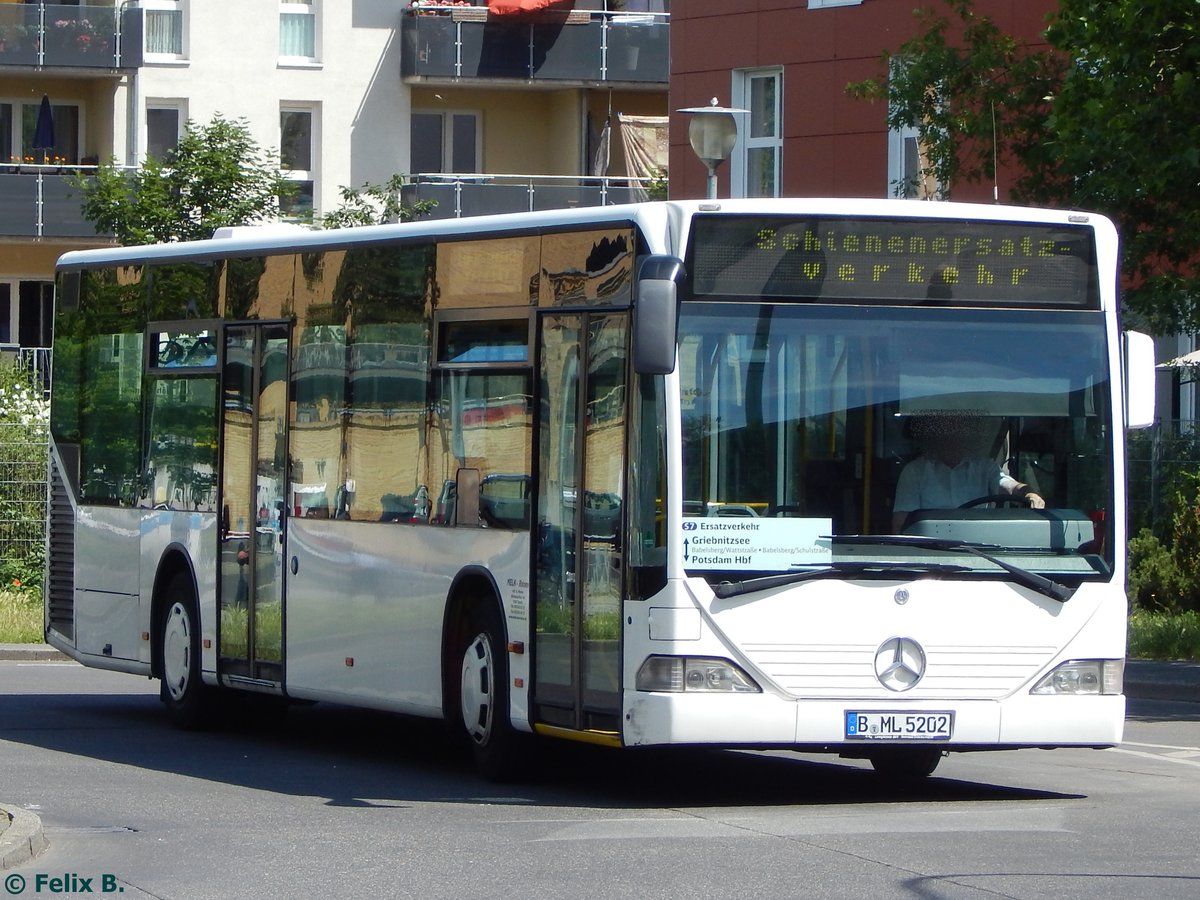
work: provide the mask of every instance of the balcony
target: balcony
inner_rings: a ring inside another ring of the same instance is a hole
[[[82,193],[71,184],[71,173],[88,170],[80,167],[0,164],[0,236],[39,238],[96,238],[95,225],[82,216]]]
[[[406,206],[422,200],[434,200],[437,205],[427,216],[434,219],[621,204],[647,200],[655,186],[649,179],[612,177],[479,174],[415,174],[401,189],[401,200]]]
[[[66,5],[28,2],[23,4],[0,4],[0,66],[104,70],[130,69],[140,67],[143,60],[143,12],[140,8],[91,5]]]
[[[513,22],[489,18],[486,7],[406,8],[401,21],[402,48],[401,75],[407,81],[439,82],[462,79],[513,80],[553,83],[634,85],[666,88],[669,75],[669,13],[624,13],[578,10],[552,17]]]

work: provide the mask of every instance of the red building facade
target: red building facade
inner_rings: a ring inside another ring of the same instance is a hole
[[[928,5],[952,17],[939,0],[685,0],[674,5],[671,25],[670,134],[670,192],[673,199],[705,197],[706,171],[688,146],[688,117],[673,110],[705,105],[715,96],[721,105],[752,110],[741,118],[739,141],[730,160],[719,169],[719,197],[764,195],[890,197],[915,169],[916,136],[888,130],[884,103],[856,100],[846,95],[846,84],[882,75],[884,51],[894,51],[921,30],[915,8]],[[1004,32],[1038,45],[1054,0],[975,0],[976,13],[989,18]],[[954,200],[992,200],[993,185],[978,184],[952,185]],[[997,177],[1001,202],[1008,196],[1004,171]]]

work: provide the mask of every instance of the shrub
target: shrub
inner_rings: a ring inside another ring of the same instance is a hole
[[[29,374],[17,366],[0,364],[0,482],[4,486],[0,493],[0,585],[26,590],[40,589],[44,561],[45,497],[49,406],[39,387],[33,386]]]
[[[1144,529],[1129,541],[1129,566],[1128,595],[1133,606],[1145,610],[1167,612],[1177,611],[1185,605],[1186,597],[1185,577],[1177,563],[1172,550],[1165,545],[1148,529]]]
[[[1200,659],[1200,613],[1191,611],[1174,615],[1136,610],[1129,619],[1129,644],[1128,655],[1132,658],[1175,659]]]

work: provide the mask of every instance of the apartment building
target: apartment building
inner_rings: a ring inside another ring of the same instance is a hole
[[[482,0],[474,7],[432,0],[99,0],[51,3],[40,0],[0,0],[0,353],[49,346],[53,266],[64,251],[108,244],[80,214],[78,192],[70,188],[69,175],[106,160],[137,167],[150,153],[160,157],[175,145],[188,119],[205,124],[216,114],[245,121],[258,144],[279,150],[282,168],[300,187],[283,214],[306,222],[339,206],[341,188],[384,183],[395,174],[407,176],[406,200],[435,199],[434,217],[619,202],[640,197],[648,179],[631,178],[621,137],[623,120],[639,143],[648,134],[665,148],[669,34],[667,0],[577,0],[540,12],[498,15]],[[54,133],[48,146],[38,127],[44,96]]]
[[[885,106],[848,97],[847,84],[881,76],[883,51],[893,51],[919,33],[918,7],[939,9],[939,4],[891,0],[758,0],[746,4],[715,0],[690,0],[675,7],[671,32],[671,108],[700,106],[716,96],[723,105],[745,109],[739,140],[728,163],[719,171],[721,196],[827,196],[892,197],[911,189],[918,151],[915,130],[889,131]],[[1001,30],[1034,44],[1041,44],[1046,15],[1058,5],[1052,0],[974,0],[976,13],[991,18]],[[706,190],[706,170],[694,157],[687,142],[687,122],[673,114],[670,134],[671,196],[700,198]],[[992,200],[993,184],[954,185],[955,200]],[[1003,170],[998,177],[1000,197],[1008,196]]]

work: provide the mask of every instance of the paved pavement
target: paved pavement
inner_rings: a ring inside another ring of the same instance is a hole
[[[1167,700],[1200,703],[1200,662],[1129,660],[1126,665],[1124,684],[1126,696],[1137,699]],[[43,851],[47,845],[40,820],[35,814],[0,800],[0,871],[29,861]],[[0,660],[35,661],[62,661],[68,658],[48,645],[26,645],[0,644]]]

